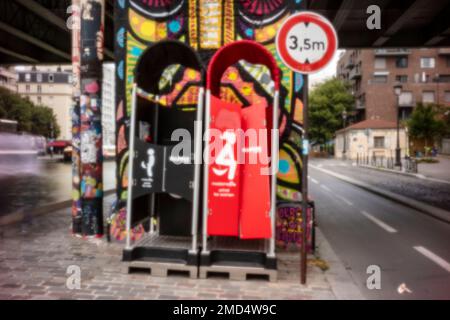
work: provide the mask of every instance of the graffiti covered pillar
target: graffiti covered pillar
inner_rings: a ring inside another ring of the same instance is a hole
[[[103,166],[102,143],[101,110],[101,98],[104,27],[104,0],[80,0],[81,8],[81,23],[80,34],[81,38],[80,65],[80,87],[81,91],[80,102],[80,150],[81,178],[80,183],[82,219],[81,230],[83,236],[103,236]]]
[[[80,188],[80,103],[79,105],[80,99],[80,0],[72,0],[72,5],[68,11],[71,16],[71,20],[68,25],[72,33],[72,58],[73,80],[73,97],[72,120],[72,201],[72,234],[81,234],[82,232],[81,228],[82,222]]]

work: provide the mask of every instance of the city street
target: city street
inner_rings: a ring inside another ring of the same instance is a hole
[[[370,299],[419,299],[450,299],[450,273],[450,225],[412,209],[386,199],[324,173],[321,169],[329,164],[335,164],[335,160],[312,160],[310,166],[309,186],[311,195],[316,202],[318,226],[322,231],[333,249],[344,264],[364,296]],[[378,265],[381,269],[381,290],[369,290],[366,286],[366,280],[370,275],[366,271],[369,265]],[[407,287],[400,287],[403,283]]]
[[[72,170],[71,163],[65,163],[55,157],[55,159],[39,159],[29,162],[25,165],[12,163],[4,163],[0,164],[0,188],[2,191],[0,194],[0,216],[6,215],[20,210],[65,201],[71,199],[72,185]],[[107,161],[104,165],[104,190],[110,190],[115,188],[115,161]]]

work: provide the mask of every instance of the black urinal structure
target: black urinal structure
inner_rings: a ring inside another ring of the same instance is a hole
[[[129,178],[126,227],[127,231],[126,247],[123,252],[123,261],[128,262],[128,268],[142,268],[149,269],[152,275],[164,276],[171,271],[179,271],[188,272],[192,278],[197,277],[199,253],[197,240],[198,232],[202,144],[202,124],[204,87],[203,83],[204,73],[201,61],[196,52],[187,45],[177,41],[167,40],[152,45],[142,54],[136,66],[132,97],[132,107],[130,121]],[[161,103],[161,98],[164,94],[160,89],[160,84],[165,72],[170,67],[176,66],[184,70],[188,69],[200,73],[200,80],[184,83],[184,88],[195,85],[198,96],[195,105],[181,109],[165,100],[165,104]],[[130,230],[143,223],[148,232],[137,243],[131,243]]]

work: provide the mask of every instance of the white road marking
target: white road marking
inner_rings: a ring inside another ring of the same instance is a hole
[[[326,186],[322,184],[321,187],[325,190],[329,192],[331,192],[331,189]]]
[[[397,230],[370,214],[365,211],[362,211],[360,212],[370,220],[382,228],[386,231],[390,233],[396,233],[397,231]]]
[[[413,248],[420,253],[440,266],[448,272],[450,273],[450,263],[445,260],[422,246],[414,246]]]
[[[405,283],[401,283],[397,289],[397,291],[399,294],[410,293],[408,294],[412,293],[412,290],[411,290],[407,287]]]
[[[316,184],[319,184],[319,181],[313,178],[311,178],[311,181]]]
[[[353,203],[344,197],[337,194],[335,194],[335,196],[350,206],[353,206]]]

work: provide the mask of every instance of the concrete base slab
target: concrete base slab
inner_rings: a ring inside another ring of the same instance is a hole
[[[252,277],[259,278],[265,278],[272,282],[276,282],[278,274],[277,270],[268,269],[252,267],[241,267],[231,266],[215,265],[210,266],[201,266],[199,271],[199,275],[201,279],[206,279],[211,276],[216,274],[223,274],[228,275],[230,280],[239,281],[245,281]]]
[[[174,263],[166,263],[147,261],[134,261],[130,262],[126,262],[123,269],[123,273],[131,273],[134,271],[141,271],[148,272],[151,276],[160,277],[167,277],[173,274],[178,274],[176,275],[184,274],[188,275],[192,280],[198,278],[198,267],[194,266]]]

